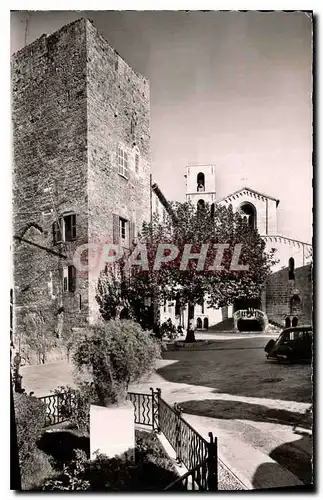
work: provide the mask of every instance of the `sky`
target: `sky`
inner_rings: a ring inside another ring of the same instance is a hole
[[[11,53],[16,51],[45,33],[49,34],[80,17],[88,17],[108,41],[131,66],[150,80],[152,166],[153,181],[157,182],[167,199],[185,201],[185,169],[188,164],[214,164],[216,168],[216,194],[219,199],[246,185],[251,188],[279,199],[278,216],[278,233],[288,237],[311,243],[312,230],[312,22],[304,12],[293,12],[155,11],[35,11],[11,13]]]

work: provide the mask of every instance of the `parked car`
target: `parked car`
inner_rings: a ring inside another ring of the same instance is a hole
[[[272,359],[293,361],[302,360],[312,360],[313,332],[312,326],[298,326],[284,329],[276,340],[271,339],[267,344],[264,349],[267,354],[267,359]]]

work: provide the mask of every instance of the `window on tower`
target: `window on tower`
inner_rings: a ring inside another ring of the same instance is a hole
[[[295,280],[295,261],[293,257],[291,257],[288,262],[289,280]]]
[[[197,191],[200,192],[205,191],[205,178],[204,173],[200,172],[197,176]]]

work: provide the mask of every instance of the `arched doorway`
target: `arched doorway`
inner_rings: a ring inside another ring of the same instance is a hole
[[[298,324],[298,319],[297,317],[293,317],[292,322],[292,327],[296,327]]]
[[[205,208],[205,201],[202,199],[200,199],[197,203],[197,209],[198,211],[206,209]]]
[[[203,325],[204,329],[208,329],[209,325],[209,321],[207,317],[205,317],[203,321]]]
[[[248,225],[254,229],[258,228],[257,227],[257,214],[255,206],[249,202],[244,202],[240,205],[239,210],[240,214],[247,220]]]
[[[126,308],[125,308],[121,310],[120,315],[120,319],[129,319],[129,310]]]
[[[202,329],[202,320],[199,316],[197,319],[196,326],[197,324],[197,329]]]
[[[286,318],[285,319],[285,328],[289,328],[291,325],[291,321],[289,317],[288,317]]]
[[[252,332],[258,332],[262,331],[262,326],[260,322],[256,319],[241,319],[243,318],[239,319],[237,323],[237,327],[239,331]]]

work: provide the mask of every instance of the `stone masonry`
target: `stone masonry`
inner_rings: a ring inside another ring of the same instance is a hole
[[[73,290],[66,289],[67,266],[72,266],[75,249],[88,242],[118,242],[120,226],[115,224],[122,218],[129,245],[144,221],[149,219],[150,181],[149,82],[134,72],[86,19],[81,19],[48,36],[44,35],[12,56],[13,197],[14,343],[26,362],[44,362],[62,355],[62,339],[73,338],[72,328],[83,326],[96,320],[99,314],[95,296],[97,275],[73,273]],[[55,244],[53,230],[56,224],[62,230],[62,220],[64,216],[75,222],[72,232],[65,225],[65,230],[70,236]],[[124,175],[120,175],[120,154],[126,157]]]
[[[295,280],[289,280],[289,269],[285,268],[272,274],[269,278],[266,285],[266,310],[269,321],[285,326],[285,322],[288,317],[292,323],[294,317],[298,317],[298,325],[312,324],[312,317],[313,313],[312,306],[313,303],[312,298],[313,291],[312,278],[312,265],[306,265],[295,269]]]

